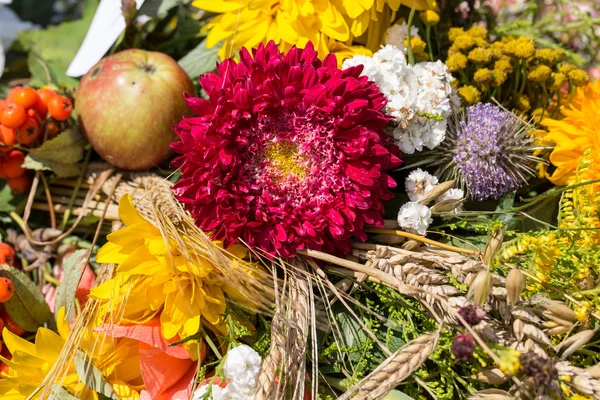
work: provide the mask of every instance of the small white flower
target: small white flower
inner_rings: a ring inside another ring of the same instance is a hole
[[[438,182],[438,178],[425,171],[421,169],[416,169],[411,172],[405,180],[405,189],[411,201],[417,201],[424,197],[426,193],[434,187]]]
[[[386,32],[384,36],[384,43],[387,45],[392,45],[398,48],[405,53],[407,51],[405,46],[404,41],[407,37],[407,25],[405,21],[400,24],[395,24],[390,27]],[[418,33],[418,28],[411,26],[411,37],[420,37]]]
[[[227,354],[223,369],[224,374],[228,381],[228,388],[230,388],[230,392],[240,396],[249,396],[253,395],[256,389],[258,375],[260,371],[262,361],[260,355],[250,347],[245,345],[241,345],[230,350]]]
[[[447,200],[460,200],[465,197],[464,196],[464,191],[461,189],[456,188],[452,188],[447,191],[435,200],[437,201],[435,202],[439,202]]]
[[[453,78],[446,66],[441,61],[431,62],[422,62],[414,65],[407,64],[403,51],[397,45],[387,44],[378,51],[372,57],[357,55],[344,62],[344,68],[356,65],[364,65],[362,74],[376,83],[388,101],[384,112],[393,117],[396,125],[392,135],[396,139],[396,143],[404,153],[411,154],[417,151],[421,151],[425,148],[434,149],[444,140],[447,125],[447,121],[456,105],[457,98],[451,85]],[[395,30],[402,29],[399,25]]]
[[[398,216],[398,222],[401,228],[409,232],[425,236],[428,226],[432,223],[431,211],[428,207],[417,202],[412,202],[412,201],[405,204],[400,208]]]

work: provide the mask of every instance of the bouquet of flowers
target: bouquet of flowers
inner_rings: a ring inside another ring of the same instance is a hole
[[[109,143],[92,132],[103,121],[116,130],[125,122],[104,112],[108,96],[91,100],[95,84],[122,67],[106,58],[93,67],[78,84],[51,54],[35,59],[40,44],[25,32],[18,43],[28,52],[32,86],[37,79],[49,78],[49,88],[26,91],[20,85],[0,100],[0,170],[9,181],[0,194],[0,395],[10,399],[600,399],[600,81],[593,80],[600,41],[600,8],[593,1],[579,6],[562,1],[250,0],[160,2],[156,10],[123,0],[123,29],[111,51],[164,50],[196,81],[194,89],[175,78],[167,83],[186,104],[179,108],[153,91],[138,76],[126,85],[139,88],[135,110],[161,105],[129,122],[154,136],[152,125],[145,120],[171,121],[166,114],[175,108],[176,124],[166,134],[174,155],[167,172],[163,168],[131,173],[96,160],[92,146],[101,158],[122,169],[130,157],[106,156],[119,133]],[[34,146],[18,140],[23,125],[13,123],[19,106],[24,119],[37,117],[44,133]],[[82,21],[64,23],[35,33],[52,35],[61,29],[67,34],[90,16],[86,2]],[[32,186],[27,197],[9,185],[16,167]],[[134,55],[135,65],[149,75],[160,75],[145,55]],[[76,105],[57,125],[53,103]],[[133,156],[140,159],[160,142],[141,142]],[[40,115],[46,90],[51,108]],[[22,154],[22,165],[14,166],[10,154]],[[51,138],[47,126],[58,126]]]

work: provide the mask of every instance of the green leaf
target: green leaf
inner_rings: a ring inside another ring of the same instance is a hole
[[[80,350],[76,350],[74,354],[74,359],[75,369],[82,382],[90,389],[107,398],[115,400],[119,400],[119,398],[110,384],[99,369],[95,366],[85,353]]]
[[[219,43],[210,49],[206,47],[206,39],[205,39],[186,55],[178,61],[179,65],[185,70],[190,77],[195,78],[202,74],[209,72],[215,69],[218,58],[218,52],[221,46]]]
[[[336,317],[344,338],[344,344],[346,347],[359,346],[363,343],[369,338],[366,332],[362,328],[356,319],[346,310],[343,311],[338,313],[337,312]]]
[[[53,316],[41,292],[25,273],[5,264],[0,267],[0,276],[10,279],[14,285],[15,292],[12,298],[4,304],[6,310],[13,320],[25,330],[29,332],[34,332],[42,325],[47,322],[53,321]]]
[[[75,128],[71,128],[60,134],[56,138],[46,141],[40,147],[32,149],[27,156],[23,164],[24,168],[35,170],[48,170],[53,171],[58,177],[70,177],[79,175],[81,168],[77,163],[82,159],[86,142],[82,135]]]
[[[502,196],[496,209],[496,211],[502,212],[514,208],[515,198],[517,192],[513,191]],[[502,214],[497,214],[494,218],[495,220],[499,220],[503,222],[507,227],[515,215],[512,213],[504,213]]]
[[[57,26],[51,26],[44,30],[20,32],[19,40],[24,49],[35,53],[28,60],[28,65],[31,69],[33,84],[47,83],[47,76],[43,68],[37,63],[36,59],[41,59],[50,72],[50,76],[55,84],[69,88],[74,88],[79,80],[67,76],[66,71],[68,67],[84,39],[98,4],[98,0],[85,0],[83,10],[83,17],[76,21],[65,22]]]
[[[51,140],[47,141],[40,147],[32,149],[30,153],[42,159],[66,163],[72,164],[78,162],[82,159],[86,142],[85,140],[78,130],[74,128],[70,128]]]
[[[52,387],[51,392],[49,398],[53,400],[77,400],[78,398],[70,393],[63,387],[55,383]]]
[[[75,293],[86,267],[89,253],[89,250],[80,249],[74,252],[64,259],[63,265],[64,277],[58,289],[55,301],[55,314],[57,314],[59,309],[63,306],[65,307],[67,320],[70,322],[75,315],[75,309],[74,305],[75,297]]]
[[[41,159],[35,156],[29,155],[25,158],[23,165],[22,163],[23,168],[39,171],[45,170],[54,172],[58,177],[71,177],[78,176],[81,169],[79,164],[69,164],[60,162]]]
[[[6,181],[2,180],[0,183],[0,213],[8,213],[14,211],[19,203],[23,200],[23,196],[15,195],[12,192]]]
[[[139,15],[157,16],[160,18],[165,18],[167,14],[171,9],[180,4],[183,4],[183,0],[146,0],[138,12]]]

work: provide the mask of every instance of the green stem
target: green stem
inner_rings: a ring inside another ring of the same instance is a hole
[[[416,2],[413,2],[413,3],[407,24],[407,55],[408,61],[410,65],[414,65],[415,63],[414,55],[411,42],[412,37],[411,34],[411,30],[414,17],[416,9],[415,10]]]
[[[492,215],[514,213],[524,210],[546,199],[560,194],[566,191],[580,187],[593,184],[600,183],[600,178],[595,180],[592,180],[549,190],[528,201],[527,203],[521,206],[506,210],[500,211],[472,211],[462,212],[458,214],[448,213],[440,213],[441,216],[458,216],[481,215]]]
[[[203,332],[203,337],[211,349],[219,360],[223,357],[222,356],[219,351],[216,345],[215,344],[206,332]]]
[[[431,42],[431,26],[427,25],[426,28],[426,33],[427,49],[428,47],[430,61],[433,62],[433,54]]]
[[[548,93],[545,82],[541,82],[540,85],[542,86],[543,94],[543,105],[542,112],[540,118],[540,123],[543,119],[545,114],[546,108],[547,110],[549,98],[548,97]]]
[[[561,94],[560,88],[557,92],[557,103],[552,113],[551,118],[554,119],[555,119],[556,115],[560,108],[561,100]]]
[[[527,78],[527,66],[526,61],[521,69],[521,67],[520,66],[520,70],[523,75],[523,78],[520,89],[519,88],[518,97],[519,97],[523,94],[527,81],[526,76]]]
[[[516,70],[515,85],[513,93],[516,100],[517,97],[517,94],[520,87],[519,82],[520,84],[521,66],[521,61],[522,60],[518,59],[518,64]]]
[[[61,223],[60,230],[64,231],[67,225],[79,190],[81,185],[88,166],[92,151],[91,146],[87,151],[85,157],[81,174],[79,176],[66,209]]]

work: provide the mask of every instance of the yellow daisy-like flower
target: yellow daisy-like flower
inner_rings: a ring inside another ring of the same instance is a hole
[[[65,317],[65,309],[61,308],[57,316],[58,334],[51,330],[43,327],[39,328],[36,335],[34,344],[12,333],[5,328],[1,335],[13,358],[8,360],[0,356],[1,360],[9,367],[8,373],[0,379],[0,398],[10,400],[24,400],[28,398],[39,398],[40,392],[34,394],[42,384],[57,361],[70,333],[70,329]],[[139,391],[144,387],[139,366],[139,359],[137,342],[130,339],[104,340],[101,333],[97,333],[87,330],[79,347],[82,350],[94,349],[94,354],[88,355],[91,359],[93,364],[102,372],[121,399],[126,400],[139,400]],[[72,358],[63,369],[63,373],[55,382],[80,399],[98,399],[97,394],[85,386],[77,374]]]
[[[118,265],[114,277],[92,290],[90,295],[100,303],[100,314],[108,320],[112,318],[117,323],[127,323],[142,324],[160,314],[162,335],[169,340],[178,335],[182,339],[198,332],[202,316],[213,326],[219,326],[222,322],[226,307],[225,291],[234,298],[240,298],[239,293],[229,284],[206,258],[192,254],[184,254],[173,239],[163,237],[160,230],[141,216],[134,206],[129,195],[124,195],[119,204],[119,214],[126,227],[107,236],[108,242],[98,251],[97,262]],[[237,244],[227,249],[232,256],[242,258],[245,254],[245,249]],[[185,344],[193,358],[196,353],[189,342]]]
[[[208,33],[206,45],[210,48],[222,42],[218,56],[223,59],[236,55],[241,47],[254,48],[259,44],[274,40],[284,52],[295,45],[303,49],[310,40],[321,58],[335,50],[335,42],[347,43],[354,38],[362,35],[371,27],[370,37],[377,38],[376,42],[367,39],[367,47],[372,50],[378,49],[384,32],[391,25],[391,13],[403,5],[422,10],[435,8],[435,0],[214,0],[208,1],[196,0],[192,3],[194,7],[219,14],[215,17],[202,30]],[[341,65],[347,53],[338,54],[338,61]]]
[[[600,124],[600,80],[577,89],[573,100],[570,106],[562,108],[563,120],[545,119],[541,123],[548,128],[548,133],[543,139],[556,144],[549,161],[557,168],[549,178],[554,184],[561,185],[569,184],[575,177],[577,168],[584,153],[589,150],[596,155],[600,154],[600,132],[598,128]],[[590,179],[600,179],[600,168],[596,168],[597,174],[591,174]]]

